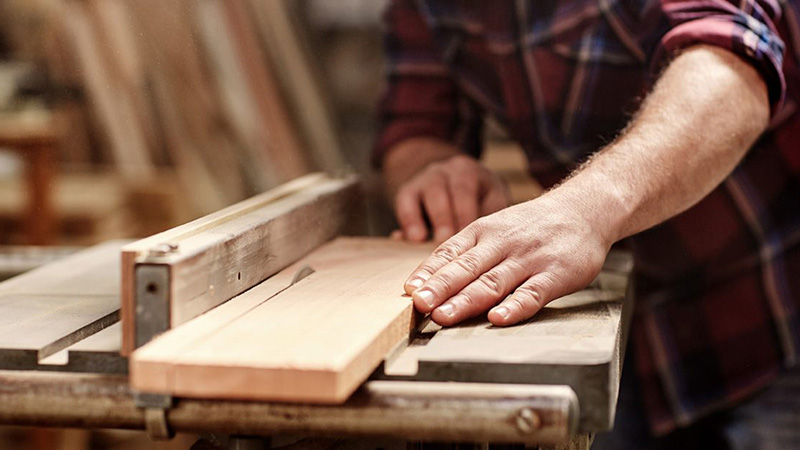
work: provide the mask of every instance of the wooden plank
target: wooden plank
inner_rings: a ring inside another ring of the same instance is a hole
[[[118,241],[100,245],[0,283],[0,369],[37,369],[40,361],[117,322],[119,306],[119,250],[124,242]]]
[[[165,318],[169,327],[174,327],[224,302],[257,284],[300,258],[322,243],[341,233],[358,222],[360,205],[355,177],[339,179],[320,174],[312,174],[200,219],[127,246],[123,250],[122,294],[123,352],[128,355],[134,348],[153,337],[137,331],[136,319],[137,289],[137,268],[164,269],[165,285],[153,290],[168,296],[162,304],[166,312],[146,311]],[[170,250],[165,253],[161,248],[166,246]]]
[[[509,383],[526,383],[568,385],[576,392],[581,406],[580,426],[583,431],[609,430],[613,423],[628,325],[632,309],[628,287],[632,269],[630,254],[612,252],[598,278],[586,289],[551,302],[532,319],[513,327],[493,327],[483,316],[450,328],[430,326],[422,331],[419,337],[387,364],[381,378],[399,380],[451,381]]]
[[[133,353],[130,359],[131,385],[140,391],[170,394],[183,397],[267,400],[319,403],[342,403],[369,375],[393,347],[408,337],[413,321],[413,304],[401,289],[404,279],[433,248],[429,245],[415,245],[378,238],[339,238],[320,248],[277,275],[281,281],[267,280],[264,284],[239,296],[226,305],[163,335]],[[300,266],[311,266],[315,272],[287,289],[279,291]]]

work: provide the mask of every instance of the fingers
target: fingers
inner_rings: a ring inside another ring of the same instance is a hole
[[[447,182],[443,179],[437,179],[430,184],[422,193],[422,202],[433,229],[433,238],[435,242],[443,242],[452,236],[455,230],[453,220],[453,211],[451,203],[451,196],[448,191]]]
[[[508,205],[504,185],[486,169],[471,157],[459,155],[443,161],[432,163],[399,190],[395,198],[395,211],[402,230],[402,236],[410,241],[421,242],[429,236],[428,225],[425,221],[425,215],[429,219],[433,241],[443,242],[459,230],[463,229],[480,216],[497,211]]]
[[[402,234],[406,239],[416,242],[421,242],[425,240],[427,236],[427,228],[423,218],[420,200],[420,191],[415,188],[411,187],[402,189],[398,193],[396,197],[395,204],[396,215],[401,228]]]
[[[432,312],[432,319],[437,323],[444,326],[453,325],[463,320],[479,315],[497,303],[499,299],[503,298],[525,278],[524,272],[517,266],[508,262],[502,262],[480,276],[463,289]]]
[[[470,176],[462,176],[458,173],[454,173],[447,178],[449,191],[450,192],[453,206],[453,214],[457,231],[463,229],[479,217],[479,178]]]
[[[437,272],[446,265],[454,260],[475,246],[475,237],[473,233],[465,230],[438,246],[431,255],[427,258],[413,271],[411,276],[406,281],[404,287],[407,294],[412,295],[415,291],[419,289]]]
[[[455,231],[452,194],[448,190],[447,180],[440,178],[433,178],[423,188],[415,185],[407,186],[398,193],[395,204],[396,215],[401,227],[404,237],[411,241],[418,242],[424,241],[428,235],[428,231],[423,214],[423,207],[432,227],[434,242],[442,242],[451,237]]]
[[[467,286],[487,272],[501,260],[500,255],[490,252],[484,247],[475,247],[464,253],[445,265],[436,272],[416,290],[411,295],[417,310],[424,313],[429,312],[458,294]]]
[[[500,304],[489,311],[488,318],[493,325],[502,326],[512,325],[533,316],[557,295],[552,290],[553,285],[549,276],[545,273],[540,273],[531,277],[516,289],[513,293],[503,300]]]

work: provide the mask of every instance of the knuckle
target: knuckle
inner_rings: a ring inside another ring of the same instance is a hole
[[[458,177],[450,180],[452,190],[461,195],[464,200],[469,199],[473,200],[473,201],[477,200],[478,194],[478,187],[477,183],[467,177]]]
[[[458,296],[457,301],[460,306],[470,309],[477,304],[475,297],[471,293],[467,292],[461,292]]]
[[[444,274],[439,275],[430,279],[427,284],[431,289],[440,294],[449,293],[454,285],[454,280],[450,275]]]
[[[436,248],[433,253],[433,256],[438,259],[446,262],[450,262],[454,260],[458,257],[459,253],[458,249],[450,242],[445,242],[445,243]]]
[[[395,199],[395,205],[399,207],[408,202],[417,196],[418,190],[414,187],[408,184],[406,184],[400,188],[397,192]]]
[[[461,269],[469,274],[473,275],[477,275],[480,269],[481,264],[478,258],[474,255],[470,253],[465,253],[454,260],[454,263],[458,265]]]
[[[515,258],[509,258],[504,261],[508,271],[516,276],[524,274],[530,275],[530,271],[528,268],[528,264],[519,261]]]
[[[454,156],[449,160],[452,166],[462,168],[469,167],[472,162],[472,158],[462,154]]]
[[[471,233],[476,236],[483,234],[487,231],[486,220],[483,218],[479,218],[471,222],[465,229],[465,231]]]
[[[482,275],[478,280],[489,293],[494,296],[498,297],[502,295],[505,291],[503,281],[501,276],[497,272],[491,271]]]
[[[521,285],[517,290],[513,300],[520,303],[520,305],[524,307],[526,302],[535,307],[538,308],[542,307],[541,297],[539,293],[533,286],[527,285]]]
[[[458,192],[462,191],[467,188],[469,184],[465,177],[461,176],[457,173],[453,173],[456,171],[449,172],[448,182],[450,186],[454,191]]]
[[[479,166],[471,157],[465,156],[461,156],[454,160],[450,167],[451,170],[449,174],[453,181],[457,181],[464,185],[468,185],[477,184],[481,177]]]
[[[516,297],[513,297],[509,300],[512,305],[511,306],[518,311],[524,311],[526,310],[528,306],[526,303],[526,301],[520,298],[515,296]]]
[[[436,268],[433,262],[432,261],[428,261],[423,264],[417,268],[416,273],[422,273],[427,274],[427,278],[431,278],[429,277],[436,272]]]
[[[447,172],[444,170],[446,165],[446,161],[436,161],[431,163],[426,167],[425,172],[430,175],[438,176],[442,175]]]
[[[546,271],[539,274],[537,280],[536,284],[540,289],[549,290],[556,286],[560,284],[561,280],[563,280],[563,276],[557,275],[561,272],[553,271]]]

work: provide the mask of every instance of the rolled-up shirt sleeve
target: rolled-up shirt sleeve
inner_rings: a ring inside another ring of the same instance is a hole
[[[413,0],[392,0],[384,13],[387,85],[379,105],[380,128],[372,154],[373,165],[379,167],[386,152],[401,141],[413,137],[432,137],[453,142],[462,147],[473,147],[479,134],[480,121],[474,104],[470,104],[459,91],[446,66],[443,62],[432,32],[426,23]],[[465,148],[468,153],[476,153],[479,149]]]
[[[773,115],[781,104],[785,94],[786,84],[782,69],[785,46],[776,29],[776,25],[781,15],[781,7],[777,0],[660,0],[660,11],[669,27],[656,46],[652,63],[654,68],[659,68],[674,55],[684,49],[693,45],[706,44],[724,48],[736,54],[760,72],[767,86]]]

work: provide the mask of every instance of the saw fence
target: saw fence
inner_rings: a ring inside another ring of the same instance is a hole
[[[342,236],[359,232],[360,202],[356,179],[311,175],[201,219],[135,243],[112,242],[80,252],[0,284],[0,423],[22,425],[145,429],[155,438],[167,438],[177,430],[255,436],[290,434],[345,437],[389,437],[406,440],[515,443],[552,448],[589,448],[592,434],[612,427],[630,311],[628,282],[633,263],[627,254],[612,252],[600,276],[586,289],[552,302],[534,318],[513,328],[492,327],[483,317],[445,330],[413,312],[411,301],[402,291],[402,281],[433,248],[381,239]]]

